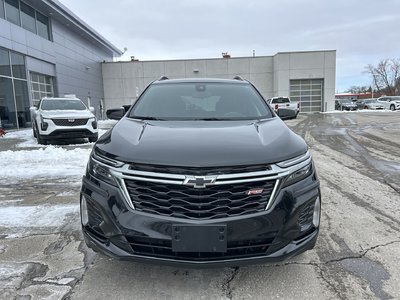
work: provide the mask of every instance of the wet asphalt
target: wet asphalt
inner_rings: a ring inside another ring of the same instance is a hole
[[[295,120],[286,121],[287,125],[307,141],[316,164],[321,184],[322,200],[322,218],[319,239],[314,249],[283,263],[257,265],[235,268],[201,269],[197,270],[119,261],[96,254],[84,245],[80,230],[78,210],[80,182],[79,178],[40,179],[0,185],[0,211],[14,213],[22,220],[22,225],[14,226],[0,220],[0,299],[269,299],[400,299],[400,195],[400,112],[362,112],[301,115]],[[16,146],[20,139],[0,139],[0,160],[2,151],[21,149]],[[75,146],[59,145],[69,149],[76,147],[91,148],[90,143]],[[41,215],[53,221],[49,224],[40,222]],[[23,214],[34,209],[35,214]]]

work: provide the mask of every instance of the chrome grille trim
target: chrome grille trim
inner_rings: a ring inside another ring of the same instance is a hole
[[[269,165],[270,169],[265,171],[230,174],[215,175],[216,179],[213,185],[236,184],[261,181],[270,180],[276,180],[274,187],[267,204],[265,211],[269,210],[271,208],[278,190],[283,178],[311,163],[312,159],[308,151],[302,158],[295,161],[301,161],[300,163],[283,168],[278,166],[277,164]],[[156,183],[184,185],[186,177],[192,175],[182,175],[131,170],[129,164],[124,164],[120,167],[115,167],[98,160],[92,156],[91,158],[97,163],[108,168],[116,180],[121,191],[129,208],[135,210],[134,206],[125,183],[125,179],[133,180],[146,181]]]

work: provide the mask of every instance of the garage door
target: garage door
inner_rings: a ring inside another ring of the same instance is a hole
[[[300,112],[317,112],[322,111],[323,95],[323,79],[301,79],[299,80],[290,80],[290,97],[293,102],[300,102]]]

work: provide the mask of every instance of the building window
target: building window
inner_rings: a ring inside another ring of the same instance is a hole
[[[22,2],[21,3],[21,19],[22,27],[36,34],[36,29],[35,14],[35,10],[31,7]]]
[[[23,55],[10,51],[4,49],[0,49],[0,126],[7,128],[12,128],[31,127],[31,119],[29,107],[30,105],[28,87],[26,77],[25,57]],[[10,59],[12,63],[10,66]]]
[[[49,19],[45,16],[38,12],[36,12],[37,24],[37,31],[38,35],[49,40],[50,40],[49,27]]]
[[[10,78],[0,77],[0,125],[5,128],[16,128],[17,126],[14,98],[12,85],[12,81]]]
[[[290,97],[293,102],[300,102],[300,108],[301,112],[318,112],[322,111],[323,95],[323,79],[301,79],[299,80],[290,80]]]
[[[0,18],[5,18],[4,11],[4,1],[2,0],[0,0]]]
[[[15,53],[16,52],[11,52],[11,58],[12,72],[12,76],[18,78],[26,79],[26,75],[25,60],[23,55]]]
[[[28,127],[28,125],[31,121],[29,100],[28,89],[27,82],[23,80],[14,80],[14,87],[15,99],[17,111],[17,116],[19,127]]]
[[[5,6],[6,16],[7,20],[15,24],[20,26],[20,18],[19,5],[19,1],[17,0],[5,0]]]
[[[9,56],[9,52],[5,50],[1,49],[0,50],[0,75],[7,76],[11,76],[10,60]]]
[[[31,91],[33,105],[37,105],[40,100],[45,97],[54,97],[53,78],[49,76],[32,72],[30,73]]]
[[[0,0],[0,17],[5,18],[9,21],[46,39],[51,40],[50,26],[50,22],[48,17],[40,13],[30,6],[23,2],[18,0]]]

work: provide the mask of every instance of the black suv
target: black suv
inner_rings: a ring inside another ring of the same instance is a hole
[[[313,161],[304,140],[290,130],[265,102],[262,96],[252,84],[238,77],[232,80],[218,79],[168,79],[164,77],[151,83],[140,96],[135,104],[126,112],[121,107],[119,122],[98,140],[91,154],[81,192],[81,213],[82,227],[86,243],[90,248],[116,258],[197,266],[206,265],[235,265],[286,259],[313,248],[316,242],[320,224],[320,189]]]

